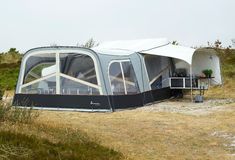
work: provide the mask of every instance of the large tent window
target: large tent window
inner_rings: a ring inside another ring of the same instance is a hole
[[[137,81],[133,67],[130,61],[118,61],[116,62],[112,62],[109,69],[109,74],[111,86],[111,88],[113,95],[119,95],[130,94],[134,94],[139,93],[139,89]]]
[[[74,53],[62,53],[64,54],[60,54],[60,67],[61,73],[65,74],[90,83],[98,85],[97,84],[97,80],[94,63],[91,57],[87,55]]]
[[[29,57],[26,64],[25,72],[23,84],[25,84],[33,81],[40,78],[47,76],[51,74],[54,74],[56,70],[55,67],[56,60],[55,58],[55,54],[53,53],[49,54],[38,54],[34,56]]]
[[[109,73],[111,85],[111,88],[113,95],[121,95],[125,94],[124,83],[122,72],[121,70],[121,66],[119,62],[113,62],[110,67],[109,69]]]
[[[29,57],[26,61],[26,67],[25,67],[23,83],[21,86],[21,93],[32,94],[59,94],[82,95],[101,95],[101,87],[98,85],[95,67],[93,60],[90,56],[84,54],[70,53],[43,53],[41,54],[35,54]]]
[[[60,94],[67,95],[99,95],[100,93],[98,89],[97,88],[82,84],[83,83],[76,82],[67,78],[61,77],[60,80]]]
[[[26,86],[22,88],[22,93],[31,94],[55,94],[56,92],[56,80],[55,76],[48,78],[32,84]]]
[[[61,76],[62,76],[60,80],[60,93],[62,94],[89,95],[98,95],[100,94],[99,89],[100,87],[98,86],[96,73],[95,68],[95,66],[93,60],[90,56],[82,54],[74,53],[61,53],[60,56],[60,68]]]
[[[145,55],[144,60],[145,60],[145,64],[149,79],[149,84],[152,90],[153,89],[158,89],[162,88],[170,86],[169,85],[169,81],[168,79],[170,75],[171,65],[170,58],[161,56],[159,56]]]
[[[139,88],[136,77],[133,67],[130,61],[125,61],[121,63],[122,65],[125,81],[126,89],[127,94],[134,94],[139,93]]]

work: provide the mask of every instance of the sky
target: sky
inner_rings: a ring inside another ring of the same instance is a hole
[[[166,37],[170,41],[177,40],[181,46],[206,46],[208,41],[212,43],[219,38],[223,46],[232,45],[231,39],[235,38],[235,0],[4,0],[0,1],[0,52],[4,52],[13,47],[23,52],[36,47],[54,45],[73,45],[82,44],[91,38],[100,43],[105,41],[152,38],[162,38]]]

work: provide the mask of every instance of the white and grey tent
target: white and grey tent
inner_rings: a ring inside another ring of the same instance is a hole
[[[212,84],[221,84],[220,63],[219,59],[213,49],[194,49],[170,44],[166,39],[145,39],[143,40],[117,41],[104,43],[91,49],[78,47],[60,46],[35,48],[27,51],[22,60],[16,91],[13,102],[13,106],[24,106],[45,109],[65,109],[91,111],[112,111],[118,109],[142,106],[148,103],[169,98],[176,95],[180,89],[199,89],[202,87],[207,88],[208,84],[201,75],[203,69],[213,69],[213,74],[210,80]]]

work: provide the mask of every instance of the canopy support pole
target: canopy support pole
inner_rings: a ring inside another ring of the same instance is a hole
[[[192,83],[192,65],[190,65],[190,84],[191,96],[191,100],[193,103],[193,96]]]

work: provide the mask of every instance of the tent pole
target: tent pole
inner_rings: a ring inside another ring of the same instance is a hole
[[[191,100],[193,103],[193,95],[192,90],[193,92],[192,87],[192,65],[190,65],[190,82],[191,96]]]

